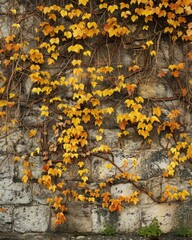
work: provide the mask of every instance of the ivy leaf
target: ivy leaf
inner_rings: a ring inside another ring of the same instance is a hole
[[[90,0],[78,0],[78,4],[81,5],[86,6],[89,1]]]
[[[29,176],[25,175],[22,177],[22,181],[23,183],[27,183],[28,181],[28,177]]]
[[[36,137],[37,133],[37,130],[36,129],[32,129],[30,130],[28,136],[29,134],[29,138],[31,138]]]
[[[82,45],[78,44],[74,45],[72,45],[68,48],[68,52],[74,52],[79,53],[81,49],[82,51],[84,49]]]

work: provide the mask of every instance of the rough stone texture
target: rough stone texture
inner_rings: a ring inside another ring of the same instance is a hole
[[[54,219],[55,221],[55,216],[56,215],[52,214],[51,225],[51,229],[52,231],[61,232],[88,232],[86,233],[92,232],[92,227],[91,214],[90,216],[91,210],[91,206],[85,204],[81,204],[73,202],[73,203],[68,205],[67,207],[68,209],[68,213],[66,213],[67,220],[66,224],[60,226],[55,224]]]
[[[175,217],[178,206],[178,204],[156,204],[146,207],[142,207],[141,215],[142,217],[142,225],[149,225],[155,217],[158,221],[159,221],[161,230],[165,233],[166,233],[174,229],[176,222],[174,221],[177,221]]]
[[[13,239],[56,240],[105,239],[132,240],[145,239],[140,237],[121,235],[106,237],[100,235],[90,236],[84,236],[84,234],[101,234],[106,222],[114,227],[118,233],[135,233],[140,226],[149,225],[154,218],[158,219],[163,232],[168,232],[174,230],[178,226],[183,224],[192,227],[192,218],[191,201],[178,204],[174,203],[157,205],[143,192],[140,196],[140,203],[136,206],[123,205],[123,212],[110,212],[103,208],[98,200],[94,206],[75,202],[67,203],[68,212],[66,214],[67,222],[60,226],[54,224],[55,215],[47,205],[47,198],[55,195],[37,184],[37,179],[41,176],[43,163],[41,156],[28,157],[28,153],[39,146],[39,142],[28,136],[28,131],[38,125],[38,137],[41,138],[42,126],[46,118],[39,114],[40,105],[38,101],[33,106],[27,103],[31,96],[35,99],[35,94],[31,92],[34,83],[27,77],[23,82],[20,109],[22,116],[21,120],[26,129],[16,128],[5,136],[0,132],[0,239]],[[122,167],[123,162],[126,158],[129,163],[128,167],[130,173],[140,175],[142,180],[140,184],[153,192],[153,196],[159,198],[166,183],[175,186],[179,183],[182,189],[187,189],[192,195],[192,189],[187,186],[188,180],[192,179],[192,165],[181,166],[175,180],[167,180],[165,184],[160,176],[169,162],[167,155],[167,139],[163,136],[157,136],[157,132],[153,131],[153,142],[149,144],[140,137],[132,127],[128,127],[129,135],[118,139],[119,128],[115,118],[115,114],[105,115],[103,125],[104,131],[103,138],[99,143],[109,145],[114,153],[114,162],[118,167]],[[171,46],[167,40],[161,40],[156,58],[159,68],[168,73],[166,78],[158,79],[156,75],[151,74],[147,78],[147,72],[143,80],[136,74],[131,78],[125,78],[126,85],[134,82],[138,84],[137,93],[142,95],[148,103],[155,98],[171,98],[174,94],[173,90],[169,87],[167,79],[171,79],[167,63],[174,59],[175,63],[185,60],[184,50],[185,46]],[[127,73],[127,68],[133,64],[138,64],[141,68],[145,68],[146,58],[145,54],[139,50],[140,41],[135,41],[131,49],[129,45],[130,40],[128,36],[124,44],[127,49],[117,44],[109,43],[100,47],[93,59],[97,67],[107,64],[115,66],[123,64],[123,68]],[[85,161],[89,172],[90,182],[89,186],[93,189],[97,187],[96,181],[104,181],[107,177],[112,177],[118,171],[114,168],[106,169],[106,162],[99,157],[95,156]],[[155,103],[162,108],[161,121],[168,120],[167,116],[172,108],[178,107],[182,112],[180,120],[191,136],[192,130],[190,109],[182,110],[180,100],[161,102]],[[37,45],[32,42],[35,34],[34,29],[39,23],[38,18],[31,16],[21,20],[23,25],[22,29],[25,33],[25,38],[29,40],[32,45],[24,47],[24,52],[28,53],[29,47]],[[127,196],[131,194],[136,190],[129,181],[108,186],[108,190],[115,199],[122,195]],[[23,175],[23,159],[15,165],[14,155],[27,156],[32,166],[33,181],[29,184],[22,184],[21,179]],[[127,98],[127,91],[121,99],[118,93],[114,94],[113,103],[109,98],[101,104],[102,108],[113,106],[116,114],[123,113],[129,111],[125,104],[119,104]],[[9,15],[0,18],[0,38],[8,35],[12,23]],[[61,98],[65,98],[66,102],[74,105],[72,86],[64,87],[60,94]],[[71,178],[77,178],[76,171],[80,168],[74,165],[62,177],[74,188],[74,182]],[[58,75],[58,69],[63,68],[66,63],[66,58],[64,62],[58,62],[53,66],[45,66],[44,70],[48,70],[54,77]],[[0,13],[7,13],[14,5],[14,1],[9,5],[7,0],[0,0]],[[33,9],[33,3],[38,1],[26,0],[17,7],[18,13],[22,13],[25,7]],[[98,133],[92,124],[89,138],[93,148],[95,145],[95,137]],[[132,158],[137,158],[139,164],[137,169],[130,166]],[[137,35],[137,24],[130,24],[129,29]],[[66,233],[76,232],[83,235],[77,236],[63,234],[57,235],[57,232]],[[72,69],[65,71],[66,79],[73,76]],[[147,35],[138,33],[138,38],[147,39]],[[182,239],[175,237],[169,236],[160,239]],[[67,46],[62,54],[67,56]],[[55,136],[48,136],[51,143]],[[40,234],[45,232],[54,232],[54,234]],[[105,83],[99,83],[102,89]],[[17,234],[35,232],[35,234]],[[2,234],[10,231],[10,235]],[[20,114],[15,110],[14,115]],[[63,25],[68,26],[67,21]],[[84,61],[88,61],[84,55]],[[0,81],[0,87],[4,86]],[[119,53],[118,58],[115,52]],[[20,29],[15,29],[16,33]],[[181,178],[185,179],[181,183]],[[110,51],[110,59],[108,56]]]
[[[31,202],[32,200],[32,195],[31,190],[29,184],[25,185],[21,183],[13,183],[12,180],[8,179],[3,179],[0,183],[0,204],[11,204],[15,205],[22,204],[27,204]]]
[[[14,209],[14,231],[23,233],[28,232],[46,232],[48,229],[50,214],[50,208],[46,206],[30,206],[28,207],[18,207]]]
[[[135,232],[137,231],[137,230],[140,226],[140,212],[139,207],[133,207],[132,205],[132,207],[124,209],[119,215],[118,219],[117,228],[117,232],[121,232],[123,233],[130,232],[128,233]]]
[[[0,206],[0,207],[2,210],[0,212],[0,231],[3,232],[9,232],[12,230],[12,226],[13,218],[12,220],[13,211],[13,207],[11,206],[5,206],[7,207]]]

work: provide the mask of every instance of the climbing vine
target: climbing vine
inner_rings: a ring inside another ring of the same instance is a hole
[[[127,2],[117,1],[101,1],[78,0],[47,4],[43,2],[37,6],[32,5],[23,12],[18,3],[14,8],[8,4],[6,15],[11,19],[10,34],[1,38],[0,55],[1,59],[0,102],[1,131],[4,138],[18,126],[28,132],[28,137],[37,143],[24,155],[15,154],[14,159],[16,164],[23,163],[23,173],[22,182],[27,183],[34,180],[33,171],[33,158],[40,156],[44,164],[38,183],[53,192],[53,197],[48,199],[48,203],[53,207],[56,213],[56,223],[60,224],[66,221],[67,202],[72,200],[99,204],[110,211],[121,211],[125,205],[135,205],[139,202],[141,194],[145,194],[155,202],[160,203],[186,199],[189,195],[189,191],[169,184],[169,179],[174,177],[181,165],[191,163],[192,149],[191,139],[186,130],[186,123],[181,121],[181,117],[186,111],[191,112],[191,64],[192,52],[190,45],[192,38],[191,8],[192,0],[179,0],[175,1],[167,0],[132,0]],[[168,164],[166,168],[162,170],[162,181],[163,187],[161,196],[156,197],[151,190],[142,185],[142,178],[137,170],[142,164],[138,157],[124,158],[120,164],[116,162],[113,148],[105,141],[105,132],[111,121],[118,130],[117,137],[120,141],[128,139],[131,131],[142,139],[142,146],[152,147],[154,136],[166,139],[164,148],[167,152]],[[130,195],[115,197],[110,193],[109,187],[118,183],[131,183],[134,189]],[[93,179],[91,166],[94,158],[102,160],[108,173],[106,178]],[[171,90],[171,95],[162,97],[147,95],[147,91],[153,91],[154,87],[159,82],[164,82]],[[162,60],[161,41],[167,41],[170,47],[171,56],[166,60]],[[26,125],[24,120],[29,112],[33,113],[36,120],[31,124]],[[183,46],[183,59],[175,55],[174,49]],[[28,20],[33,21],[31,29],[27,29],[25,25]]]

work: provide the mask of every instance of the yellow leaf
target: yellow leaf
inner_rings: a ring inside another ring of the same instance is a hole
[[[111,106],[110,108],[108,108],[107,107],[106,112],[110,114],[114,112],[114,110]]]
[[[99,8],[101,9],[109,7],[108,6],[108,4],[106,3],[102,3],[104,4],[99,4]]]
[[[86,123],[90,121],[90,115],[86,114],[85,113],[82,117],[82,122],[83,120],[85,124]]]
[[[28,136],[29,134],[29,138],[32,138],[36,136],[37,134],[37,130],[36,129],[32,129],[30,130]]]
[[[149,27],[150,26],[146,25],[145,26],[144,25],[142,29],[148,31]]]
[[[134,71],[134,72],[138,70],[139,70],[140,67],[138,65],[135,65],[131,66],[127,69],[130,71]]]
[[[82,51],[84,49],[82,45],[78,44],[74,45],[72,45],[68,48],[68,52],[74,52],[79,53],[81,49]]]
[[[82,20],[89,19],[91,18],[91,14],[90,13],[86,13],[82,16]]]
[[[96,135],[96,141],[98,141],[102,140],[102,136],[100,135]]]
[[[61,16],[63,17],[67,16],[67,11],[65,10],[61,10],[60,13]]]
[[[15,94],[13,93],[9,93],[9,98],[11,99],[15,97]]]
[[[21,157],[17,156],[15,156],[14,159],[14,161],[20,161]]]
[[[48,61],[48,65],[52,65],[55,61],[54,59],[50,58],[48,58],[47,63]]]
[[[79,195],[78,198],[80,201],[84,201],[85,200],[85,196],[81,195]]]
[[[113,167],[114,166],[110,163],[109,163],[104,166],[108,169],[112,169]]]
[[[56,22],[57,18],[55,14],[51,13],[49,15],[48,13],[48,18],[51,19]]]
[[[78,0],[78,4],[81,5],[86,6],[89,1],[90,0]]]
[[[40,148],[38,147],[34,150],[39,154],[40,152]]]
[[[156,52],[157,51],[153,50],[151,51],[150,52],[151,57],[152,56],[156,56]]]
[[[16,24],[12,24],[12,27],[14,27],[18,29],[19,27],[20,29],[20,24],[14,23]]]
[[[102,188],[106,187],[106,183],[102,182],[99,184],[100,189],[101,188]]]
[[[17,13],[16,9],[11,9],[11,11],[10,9],[11,13],[15,15]]]
[[[153,110],[153,115],[157,115],[155,116],[159,117],[161,116],[161,108],[159,107],[154,107]]]
[[[84,181],[82,182],[86,182],[88,179],[88,177],[87,176],[83,176],[80,178]]]
[[[118,7],[118,6],[114,4],[115,5],[109,5],[108,7],[108,11],[112,13],[119,8]]]
[[[152,40],[150,40],[146,42],[146,44],[149,48],[149,46],[154,44]]]
[[[131,18],[132,22],[135,22],[138,18],[138,16],[136,15],[132,15]]]
[[[71,63],[73,66],[77,65],[81,65],[82,61],[82,60],[79,59],[79,60],[74,59]]]
[[[58,37],[56,38],[52,38],[48,41],[51,43],[52,46],[55,42],[55,44],[59,44],[60,41]]]
[[[28,176],[26,175],[25,174],[22,178],[22,182],[25,183],[27,183],[28,180]]]
[[[77,165],[81,168],[85,165],[85,163],[81,161],[80,162],[79,161]]]
[[[70,38],[72,37],[72,33],[70,31],[66,31],[64,34],[65,37],[69,39]]]
[[[36,70],[36,71],[40,70],[40,66],[38,65],[34,65],[33,63],[30,67],[30,69],[31,71]]]

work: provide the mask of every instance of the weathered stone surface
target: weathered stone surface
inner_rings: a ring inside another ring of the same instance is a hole
[[[119,214],[118,219],[117,228],[117,232],[126,233],[136,232],[140,226],[140,212],[139,207],[135,207],[131,206],[133,207],[125,207],[121,213]]]
[[[50,208],[47,206],[25,206],[21,207],[18,207],[14,209],[14,227],[13,225],[14,231],[23,233],[28,232],[46,232],[48,229],[50,214]]]
[[[191,229],[192,223],[192,211],[191,207],[192,201],[190,200],[186,202],[184,202],[178,206],[178,210],[176,214],[176,218],[178,222],[178,226],[175,227],[182,226],[190,227],[188,228]]]
[[[12,206],[8,206],[4,207],[5,206],[0,206],[1,209],[0,214],[0,232],[10,232],[12,230],[13,214],[13,208]]]
[[[34,182],[32,191],[33,193],[33,201],[37,202],[35,203],[46,205],[47,203],[47,198],[53,197],[53,192],[49,191],[46,190],[43,186],[36,183],[35,184]]]
[[[173,95],[172,91],[169,88],[166,83],[165,83],[158,81],[158,83],[155,79],[151,78],[152,79],[147,79],[146,82],[144,81],[140,84],[138,89],[139,95],[140,95],[144,98],[148,99],[155,98],[159,98],[172,97]]]
[[[169,161],[164,150],[159,151],[151,150],[152,151],[147,151],[143,152],[142,157],[142,179],[149,179],[153,177],[157,177],[161,175],[162,175],[163,168],[164,169],[166,169],[169,162]]]
[[[51,223],[51,231],[62,232],[74,232],[72,233],[79,232],[83,232],[87,233],[92,232],[91,212],[91,206],[90,206],[86,204],[82,204],[73,202],[73,203],[68,204],[67,207],[68,210],[66,214],[67,221],[62,225],[56,225],[54,221],[55,221],[55,216],[56,215],[52,214]]]
[[[117,184],[112,186],[111,189],[111,193],[114,197],[123,196],[130,196],[135,190],[132,184],[128,183],[124,183],[122,184]]]
[[[116,212],[111,213],[106,209],[104,209],[100,207],[93,207],[91,212],[92,226],[92,232],[95,233],[100,234],[104,230],[105,226],[106,223],[112,226],[116,229],[117,227],[118,215],[120,215]]]
[[[178,206],[178,204],[157,204],[153,205],[147,206],[145,208],[143,205],[141,212],[141,216],[142,226],[147,225],[149,225],[155,217],[159,221],[160,227],[163,232],[166,233],[174,229],[176,222],[177,221],[175,217],[176,217],[176,213]]]
[[[5,155],[5,153],[1,153],[2,155],[0,157],[0,179],[7,178],[11,178],[9,179],[13,178],[14,174],[14,163],[13,158]]]
[[[31,202],[32,200],[32,195],[30,187],[28,184],[24,185],[23,183],[13,183],[12,180],[8,179],[2,179],[0,183],[0,204],[11,204],[15,205],[16,204],[26,204]]]

